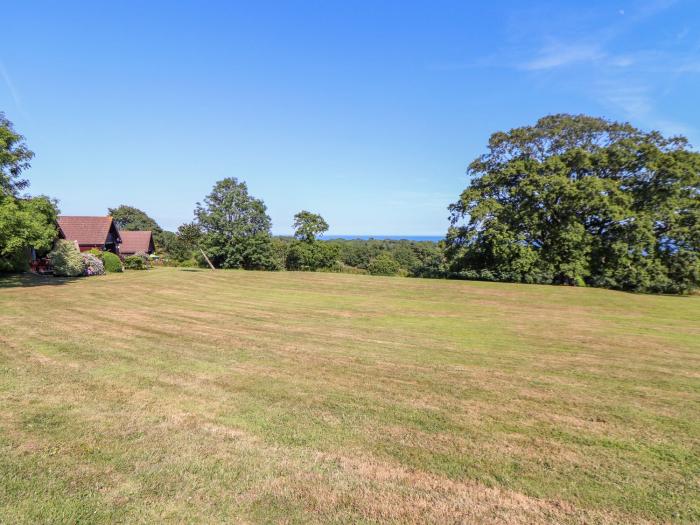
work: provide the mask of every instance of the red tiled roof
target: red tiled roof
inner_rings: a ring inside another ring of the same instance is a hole
[[[152,250],[152,231],[121,231],[120,234],[122,241],[120,248],[120,253],[137,253],[142,252],[146,253]]]
[[[108,216],[58,216],[58,224],[66,239],[76,241],[81,245],[102,245],[106,243],[112,222],[112,217]]]

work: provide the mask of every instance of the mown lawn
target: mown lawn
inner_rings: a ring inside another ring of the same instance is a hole
[[[159,269],[75,280],[0,278],[0,523],[93,522],[413,522],[559,523],[700,522],[700,297],[657,297],[588,289],[325,274]]]

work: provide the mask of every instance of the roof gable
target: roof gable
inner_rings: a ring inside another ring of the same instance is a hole
[[[122,239],[122,243],[120,247],[120,253],[130,253],[149,252],[154,250],[152,231],[122,231],[120,234]]]
[[[110,216],[58,216],[58,223],[59,227],[65,239],[77,241],[81,245],[104,245],[108,240],[108,236],[111,231],[115,242],[119,242],[119,233]]]

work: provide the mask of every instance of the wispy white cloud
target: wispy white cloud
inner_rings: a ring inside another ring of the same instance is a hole
[[[687,73],[700,73],[700,60],[696,61],[688,61],[679,65],[672,69],[672,72],[680,74]]]
[[[682,135],[686,137],[691,136],[697,133],[696,129],[688,124],[662,118],[654,119],[653,127],[668,135],[674,136],[678,135]]]
[[[521,69],[529,70],[533,71],[550,69],[567,66],[584,62],[597,62],[607,57],[598,44],[576,43],[557,43],[548,45],[539,52],[539,56],[520,65]]]
[[[642,126],[658,130],[668,135],[683,135],[687,136],[696,134],[697,130],[690,125],[660,115],[655,105],[655,92],[654,87],[644,83],[634,84],[623,78],[616,81],[607,80],[598,84],[594,92],[601,104],[622,115],[625,119]]]
[[[0,61],[0,77],[3,81],[18,110],[22,111],[20,96],[15,88],[10,76],[5,67],[2,61]]]
[[[612,56],[608,58],[608,63],[612,66],[616,67],[623,68],[629,67],[635,65],[636,61],[635,57],[628,55],[620,55],[616,56]]]
[[[695,32],[680,17],[675,31],[656,34],[652,45],[644,45],[652,39],[630,38],[636,33],[650,30],[658,16],[679,4],[678,0],[649,0],[625,6],[624,10],[580,6],[575,9],[546,9],[541,6],[518,8],[507,17],[507,37],[502,47],[485,56],[463,63],[457,62],[435,66],[436,70],[459,70],[477,68],[503,68],[526,72],[536,84],[563,93],[569,92],[593,100],[615,118],[623,118],[643,127],[656,129],[669,134],[699,135],[700,130],[671,118],[662,107],[664,101],[673,96],[683,77],[700,74],[700,43]],[[638,41],[636,48],[629,44]]]
[[[633,85],[623,82],[606,81],[599,84],[598,89],[598,95],[603,102],[609,106],[613,106],[619,109],[629,118],[631,118],[649,115],[653,109],[652,99],[650,95],[650,90],[647,86]]]
[[[668,134],[693,134],[697,131],[691,126],[668,117],[660,107],[662,99],[672,95],[674,87],[682,76],[700,73],[700,49],[690,46],[692,32],[680,22],[677,32],[665,40],[657,40],[652,47],[630,48],[628,35],[647,27],[654,18],[675,5],[677,0],[648,0],[623,11],[583,9],[554,11],[544,24],[542,11],[522,12],[513,22],[515,35],[510,43],[510,51],[505,57],[510,60],[511,67],[529,74],[564,92],[568,91],[592,98],[611,113],[644,127],[657,129]]]

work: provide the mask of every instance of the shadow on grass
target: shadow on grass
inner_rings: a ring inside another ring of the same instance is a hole
[[[0,274],[0,289],[6,288],[27,287],[64,285],[79,280],[81,277],[56,277],[49,275],[43,276],[30,273],[26,273],[22,274]]]
[[[181,268],[180,271],[189,272],[199,272],[204,271],[203,269],[193,268]]]

